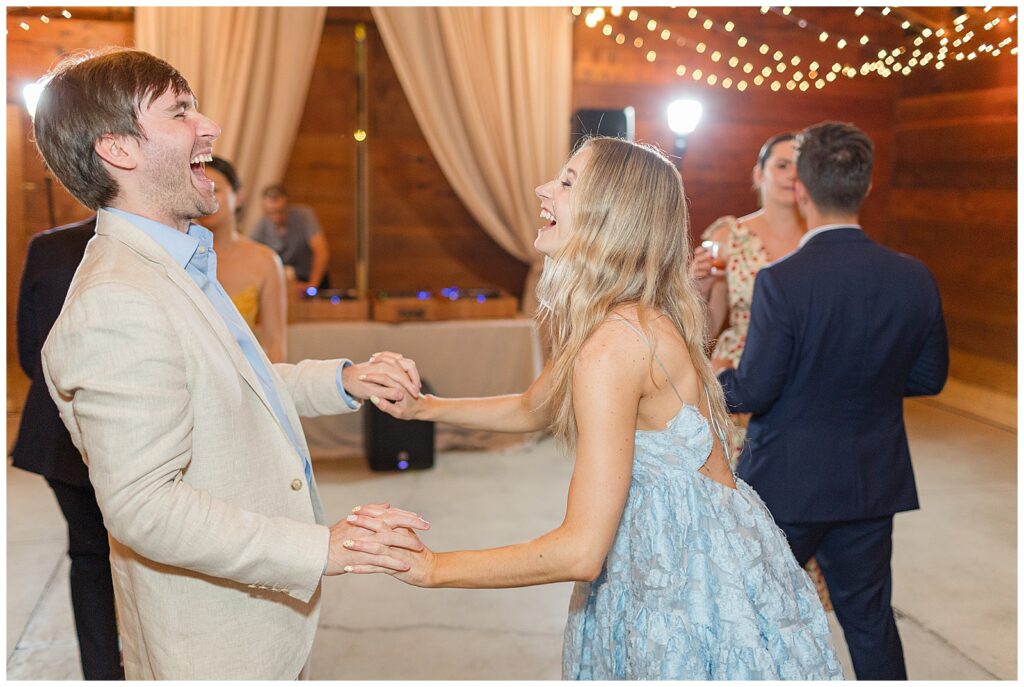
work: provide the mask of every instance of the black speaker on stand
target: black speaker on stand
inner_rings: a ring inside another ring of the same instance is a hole
[[[580,109],[574,115],[571,123],[572,141],[572,150],[575,151],[578,144],[586,136],[596,135],[623,138],[633,142],[635,135],[634,121],[635,117],[634,108],[630,106],[620,109]]]
[[[432,468],[434,464],[435,444],[435,423],[426,421],[409,421],[397,419],[380,410],[371,403],[366,403],[363,432],[364,450],[370,469],[376,471],[399,471]],[[426,380],[422,380],[422,393],[434,393]]]

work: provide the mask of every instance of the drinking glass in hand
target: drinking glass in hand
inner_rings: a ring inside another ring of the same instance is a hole
[[[712,265],[711,274],[717,274],[724,273],[726,267],[726,263],[721,251],[721,245],[719,241],[706,240],[701,243],[701,247],[707,251],[712,260]]]

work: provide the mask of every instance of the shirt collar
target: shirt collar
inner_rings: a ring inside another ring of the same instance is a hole
[[[195,223],[190,223],[187,234],[151,219],[113,207],[102,208],[130,222],[166,250],[177,263],[183,268],[187,266],[198,249],[202,245],[212,250],[212,233],[205,228]]]
[[[814,237],[822,233],[833,230],[843,228],[851,228],[860,230],[862,229],[860,225],[852,224],[827,224],[818,227],[805,233],[800,239],[798,247],[802,247],[810,240]]]

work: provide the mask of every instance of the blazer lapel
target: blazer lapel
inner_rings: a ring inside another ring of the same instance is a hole
[[[173,260],[170,255],[149,237],[126,220],[101,210],[98,216],[96,233],[109,236],[125,244],[143,258],[161,266],[170,280],[192,303],[214,332],[240,375],[256,394],[276,422],[277,418],[250,363],[245,357],[223,319],[203,292],[182,267]]]

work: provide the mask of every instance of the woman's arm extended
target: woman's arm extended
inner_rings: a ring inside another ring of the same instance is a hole
[[[506,432],[528,432],[544,430],[550,425],[550,414],[545,403],[549,393],[550,366],[546,366],[541,374],[524,393],[480,398],[442,398],[428,394],[416,399],[408,396],[398,403],[385,400],[376,403],[377,407],[395,417],[402,419],[442,422],[470,429]]]
[[[435,553],[427,549],[420,553],[395,552],[413,565],[409,572],[395,575],[409,584],[427,587],[493,588],[515,587],[571,580],[592,580],[600,574],[616,533],[629,489],[631,477],[637,409],[648,365],[648,349],[641,342],[624,341],[620,331],[614,332],[604,325],[587,343],[575,364],[573,397],[579,435],[575,467],[570,484],[565,519],[557,529],[528,542],[488,550]]]

